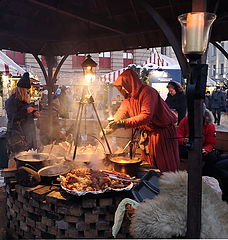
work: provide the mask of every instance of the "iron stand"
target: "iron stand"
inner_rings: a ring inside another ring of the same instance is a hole
[[[80,128],[81,124],[83,111],[85,107],[85,105],[91,104],[92,106],[98,121],[100,127],[104,137],[104,139],[108,148],[110,154],[112,154],[112,152],[109,144],[105,134],[99,117],[94,103],[94,99],[90,91],[89,86],[85,85],[87,86],[84,86],[81,98],[79,102],[79,106],[78,111],[76,116],[76,120],[74,125],[75,131],[73,136],[73,140],[75,144],[74,152],[73,156],[73,160],[75,160],[78,144]],[[86,117],[85,115],[85,119],[86,121]]]

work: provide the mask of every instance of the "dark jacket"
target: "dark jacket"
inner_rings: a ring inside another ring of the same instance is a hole
[[[223,92],[219,91],[213,91],[211,99],[211,107],[212,111],[214,109],[220,109],[221,111],[224,110],[225,106],[225,96]]]
[[[33,148],[34,150],[37,149],[37,145],[35,128],[34,119],[33,113],[29,113],[28,114],[27,109],[30,105],[27,103],[19,100],[15,98],[15,94],[13,94],[10,98],[6,100],[5,106],[8,118],[7,131],[9,138],[13,138],[17,135],[24,137],[27,143],[27,146],[22,146],[16,149],[19,149],[17,150],[10,149],[14,152],[22,151],[26,151]]]
[[[69,118],[69,101],[66,93],[63,89],[61,93],[58,97],[60,104],[60,111],[59,113],[60,117],[65,118]]]
[[[205,104],[207,109],[211,110],[211,98],[213,97],[209,96],[205,96]]]
[[[173,97],[169,92],[165,101],[171,109],[172,109],[178,113],[178,124],[184,118],[186,114],[187,102],[185,94],[183,92],[181,93],[176,93]]]

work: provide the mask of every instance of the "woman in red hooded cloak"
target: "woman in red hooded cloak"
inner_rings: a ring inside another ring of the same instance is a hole
[[[150,163],[153,167],[157,167],[161,172],[168,171],[176,171],[179,167],[178,143],[176,138],[176,130],[175,123],[177,122],[177,118],[155,89],[141,82],[137,74],[132,70],[126,70],[115,80],[114,85],[125,98],[114,117],[114,121],[110,122],[108,126],[104,130],[107,135],[118,128],[139,128],[142,130],[141,135],[143,140],[140,145],[142,150],[142,160]]]

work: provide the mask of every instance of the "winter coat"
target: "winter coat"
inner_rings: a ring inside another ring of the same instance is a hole
[[[223,92],[219,91],[213,91],[211,99],[211,107],[212,111],[214,109],[220,109],[220,111],[224,110],[225,108],[225,97]]]
[[[36,132],[35,130],[34,117],[33,113],[29,113],[28,114],[27,109],[30,105],[27,103],[19,100],[15,98],[15,94],[13,94],[10,98],[6,100],[5,106],[7,114],[8,122],[7,127],[7,131],[9,138],[19,135],[25,138],[27,145],[28,146],[21,146],[20,151],[26,151],[33,148],[34,150],[37,149]],[[12,150],[11,148],[12,152],[14,152],[13,148]]]
[[[153,166],[157,167],[162,171],[176,171],[179,167],[179,163],[178,144],[177,140],[173,139],[176,135],[176,129],[174,124],[177,122],[177,118],[155,89],[142,83],[135,72],[131,70],[126,70],[118,77],[114,83],[114,86],[123,86],[131,95],[131,97],[123,100],[120,107],[114,117],[115,120],[120,120],[125,119],[125,128],[139,128],[147,131],[149,155],[142,151],[142,159],[148,162]]]
[[[215,126],[210,120],[206,121],[204,119],[203,130],[203,137],[202,141],[203,143],[202,149],[208,150],[207,151],[207,152],[211,152],[215,147],[216,140],[215,131]],[[177,136],[180,137],[188,137],[189,135],[188,121],[188,117],[186,116],[187,117],[183,118],[178,127],[177,132]],[[185,138],[180,138],[179,137],[178,142],[180,145],[184,145]]]
[[[58,98],[59,98],[60,106],[60,117],[65,118],[69,118],[69,102],[68,97],[65,91],[63,89],[62,91]]]
[[[49,113],[48,106],[42,109],[41,114],[37,122],[37,127],[39,128],[40,140],[43,145],[51,144],[54,141],[52,140],[56,140],[58,144],[58,142],[59,142],[64,139],[61,139],[61,133],[60,135],[61,128],[59,120],[59,102],[58,98],[57,98],[53,100],[52,105],[52,112],[51,110],[52,118],[52,135],[50,138],[49,128],[50,128],[48,123],[49,119]]]
[[[211,102],[212,96],[205,96],[205,104],[207,109],[211,110]]]
[[[178,123],[184,118],[186,114],[187,102],[185,94],[182,91],[181,93],[177,93],[174,95],[172,96],[169,92],[165,101],[171,109],[175,110],[178,114]]]

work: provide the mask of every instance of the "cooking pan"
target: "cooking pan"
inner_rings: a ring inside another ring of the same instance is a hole
[[[26,167],[31,169],[37,173],[41,179],[42,182],[45,183],[53,183],[53,181],[55,181],[59,175],[63,175],[69,172],[72,168],[72,163],[68,161],[64,161],[64,162],[57,164],[44,167],[38,170],[33,166],[29,164],[26,163],[25,166]]]
[[[14,157],[17,167],[18,168],[22,166],[26,166],[26,164],[28,164],[36,169],[37,171],[42,168],[48,166],[63,162],[65,160],[62,158],[57,158],[56,156],[47,154],[48,153],[36,153],[22,152],[18,154]]]
[[[112,163],[115,171],[127,174],[131,176],[135,176],[139,168],[141,163],[141,159],[137,157],[132,158],[132,160],[126,153],[123,153],[119,154],[106,154],[106,158],[108,158]]]
[[[67,161],[66,160],[65,162],[58,164],[50,166],[45,167],[40,169],[38,172],[41,177],[46,177],[44,176],[53,177],[66,174],[67,173],[72,169],[72,164]]]

